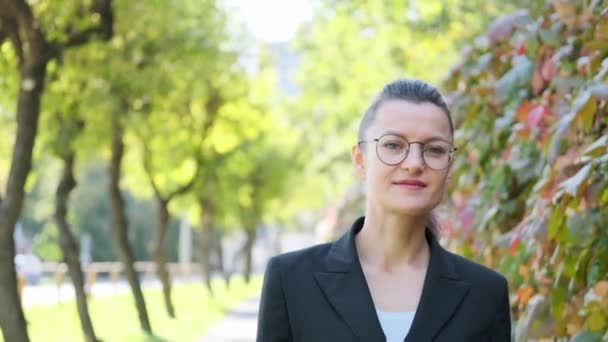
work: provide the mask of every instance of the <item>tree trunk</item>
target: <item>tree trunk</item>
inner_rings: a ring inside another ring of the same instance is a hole
[[[133,294],[137,310],[141,327],[147,334],[152,334],[152,330],[150,325],[145,302],[137,274],[134,268],[134,258],[128,240],[128,223],[125,211],[125,205],[119,185],[121,164],[124,151],[123,134],[122,128],[115,114],[113,119],[112,140],[112,152],[111,161],[109,169],[110,176],[109,189],[111,200],[113,216],[113,235],[119,256],[123,264],[125,273]]]
[[[42,46],[31,46],[30,57],[20,67],[20,85],[17,106],[17,129],[15,142],[13,148],[11,164],[6,187],[6,196],[0,204],[0,309],[0,325],[5,341],[18,342],[29,341],[25,319],[17,289],[17,281],[14,261],[15,251],[13,236],[17,221],[21,213],[24,197],[24,186],[31,167],[32,152],[36,137],[40,107],[40,101],[43,90],[47,62],[43,55]]]
[[[69,225],[66,219],[67,213],[67,206],[69,195],[76,185],[73,172],[74,153],[70,152],[64,159],[64,167],[61,179],[56,192],[56,202],[55,217],[60,233],[60,243],[64,259],[67,265],[69,274],[75,289],[77,308],[83,332],[87,342],[93,342],[98,341],[96,337],[90,317],[87,304],[87,298],[85,290],[84,278],[79,259],[78,247],[72,233]]]
[[[17,120],[16,138],[13,147],[11,164],[6,186],[6,198],[0,202],[0,326],[5,341],[16,342],[29,341],[25,319],[17,289],[17,282],[14,262],[15,248],[13,237],[15,225],[21,213],[24,195],[24,186],[31,167],[31,159],[37,130],[41,97],[43,93],[47,63],[57,52],[47,42],[39,21],[35,17],[28,2],[0,0],[0,45],[6,37],[10,37],[19,65],[20,80],[16,114]],[[113,20],[111,10],[111,0],[105,0],[95,11],[100,17],[100,30],[105,33],[106,38],[112,35]],[[79,35],[79,40],[66,45],[80,45],[87,41],[98,30],[89,30],[86,34],[74,33]]]
[[[254,227],[246,229],[246,240],[244,245],[245,261],[245,265],[244,272],[243,276],[246,283],[249,285],[252,272],[253,260],[253,248],[256,236],[255,226]]]
[[[201,238],[202,272],[203,280],[210,293],[213,294],[211,283],[211,266],[212,230],[212,206],[211,201],[202,197],[199,200],[201,223]]]
[[[228,269],[227,271],[224,260],[224,253],[222,241],[222,234],[218,230],[214,230],[215,236],[216,238],[213,240],[215,245],[215,250],[217,254],[218,262],[218,266],[219,270],[223,277],[227,288],[231,287],[230,286],[230,281],[231,273]]]
[[[156,271],[162,285],[165,305],[167,313],[171,318],[175,318],[175,312],[171,297],[171,282],[170,275],[167,269],[167,266],[165,242],[166,233],[168,228],[169,220],[168,202],[162,199],[157,197],[158,213],[158,222],[157,231],[155,235],[156,239],[154,246],[154,257],[156,265]]]

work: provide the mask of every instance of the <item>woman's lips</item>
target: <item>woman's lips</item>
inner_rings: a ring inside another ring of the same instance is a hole
[[[424,182],[417,180],[403,180],[401,181],[394,182],[392,183],[396,185],[407,189],[411,189],[416,190],[425,188],[427,186]]]

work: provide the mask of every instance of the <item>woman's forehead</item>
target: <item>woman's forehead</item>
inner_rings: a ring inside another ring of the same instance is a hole
[[[446,140],[451,140],[451,134],[449,120],[445,112],[437,106],[431,103],[414,103],[401,100],[391,100],[381,105],[377,110],[375,119],[368,132],[375,135],[379,135],[391,133],[400,135],[409,139],[424,140],[428,140],[434,138],[440,138]]]

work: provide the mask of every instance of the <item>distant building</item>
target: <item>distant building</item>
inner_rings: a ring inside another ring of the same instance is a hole
[[[32,248],[31,244],[31,240],[24,232],[22,225],[19,220],[16,224],[14,233],[13,237],[15,242],[16,254],[31,253]]]
[[[283,92],[289,96],[294,96],[298,95],[299,91],[294,79],[295,72],[298,66],[299,61],[299,57],[290,49],[289,42],[279,42],[275,43],[269,43],[267,47],[273,58],[277,69],[278,82],[279,82],[278,86]]]

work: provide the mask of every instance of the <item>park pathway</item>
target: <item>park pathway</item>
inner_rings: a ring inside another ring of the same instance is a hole
[[[236,308],[231,311],[221,320],[211,327],[208,331],[198,342],[254,342],[257,329],[257,317],[259,302],[259,297],[248,299],[239,304]]]

